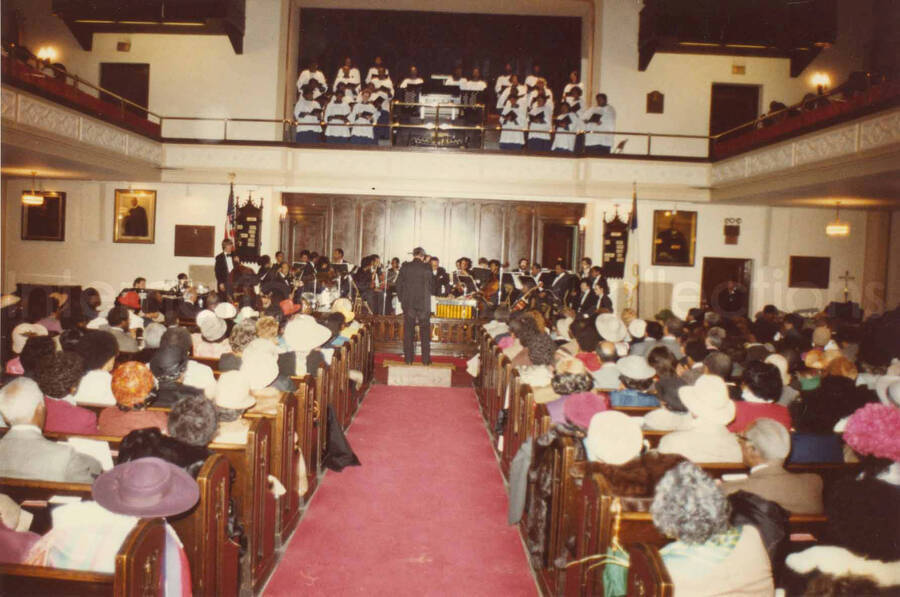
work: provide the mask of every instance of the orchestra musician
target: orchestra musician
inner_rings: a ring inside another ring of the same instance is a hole
[[[579,284],[579,293],[574,301],[573,307],[579,315],[594,314],[598,303],[599,297],[594,291],[591,285],[591,281],[587,278],[582,278]]]
[[[465,296],[473,294],[477,289],[477,284],[470,271],[471,265],[471,260],[467,257],[463,257],[456,261],[457,270],[453,273],[452,280],[453,284],[452,293],[455,297]]]
[[[449,294],[450,286],[450,279],[444,267],[440,267],[439,257],[433,256],[429,260],[432,273],[432,295],[444,297]]]
[[[372,313],[376,313],[377,306],[375,300],[375,272],[373,266],[373,260],[372,256],[366,256],[361,259],[360,265],[352,276],[360,296],[369,308]]]
[[[512,274],[513,273],[524,275],[531,275],[531,270],[529,266],[529,258],[523,257],[519,260],[517,269],[513,270]]]

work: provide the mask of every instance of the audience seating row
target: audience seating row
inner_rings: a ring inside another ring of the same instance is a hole
[[[550,467],[549,482],[529,474],[524,513],[519,525],[542,591],[545,595],[603,595],[602,576],[604,564],[592,561],[591,556],[605,553],[613,544],[637,551],[641,562],[634,572],[640,576],[629,581],[660,589],[665,594],[665,571],[660,572],[657,549],[669,541],[654,527],[648,508],[653,497],[625,498],[614,495],[605,477],[586,459],[580,438],[560,433],[543,453],[540,463]],[[552,427],[546,405],[535,403],[532,388],[520,382],[518,373],[486,332],[480,336],[481,368],[476,391],[504,476],[508,477],[512,460],[521,445],[546,433]],[[812,472],[822,476],[826,487],[837,478],[857,472],[859,465],[838,463],[787,465],[792,472]],[[819,536],[827,520],[821,515],[791,515],[790,521],[791,532]],[[716,479],[727,473],[748,473],[747,466],[739,463],[698,464]],[[663,431],[645,431],[643,435],[652,448],[658,446]],[[642,413],[635,409],[620,409],[638,417]],[[503,408],[507,413],[504,421],[499,413]]]
[[[324,463],[327,432],[327,407],[332,406],[343,429],[349,425],[374,376],[374,343],[368,328],[364,325],[357,335],[335,352],[330,366],[320,365],[316,374],[293,378],[294,390],[281,395],[274,413],[245,413],[250,422],[247,444],[209,444],[214,454],[205,464],[198,477],[202,500],[187,514],[170,521],[184,543],[191,569],[194,593],[198,595],[230,595],[258,593],[274,567],[277,548],[285,542],[298,524],[304,506],[311,497],[325,468]],[[3,490],[17,500],[46,498],[52,495],[77,495],[90,498],[91,485],[63,487],[56,483],[3,479]],[[238,562],[238,547],[227,533],[228,511],[232,498],[238,523],[243,527],[247,551]],[[39,580],[74,574],[69,571],[25,567],[26,571],[13,573]],[[277,501],[270,489],[270,474],[288,490]],[[108,443],[114,455],[118,449],[121,437],[88,436]],[[352,368],[363,372],[363,384],[351,385],[347,374]],[[133,584],[138,577],[128,576],[129,585],[116,595],[141,592]],[[211,366],[218,378],[217,361],[196,359]],[[67,440],[64,434],[44,433],[50,439]],[[301,468],[306,470],[305,483],[301,483]],[[300,466],[301,453],[304,459],[304,467]],[[233,481],[228,481],[233,470]]]

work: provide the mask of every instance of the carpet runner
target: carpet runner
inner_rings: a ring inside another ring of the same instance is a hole
[[[485,595],[535,596],[537,592],[516,527],[506,525],[507,495],[471,388],[412,388],[375,385],[368,394],[347,436],[363,466],[327,473],[267,587],[265,595]]]

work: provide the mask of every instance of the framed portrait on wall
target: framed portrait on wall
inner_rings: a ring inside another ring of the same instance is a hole
[[[114,218],[114,230],[113,241],[119,243],[155,243],[156,191],[148,190],[115,189]]]
[[[65,241],[65,206],[66,194],[61,192],[29,191],[23,193],[22,204],[21,240]]]
[[[657,210],[654,213],[652,264],[662,266],[694,266],[695,257],[697,211],[679,211]]]

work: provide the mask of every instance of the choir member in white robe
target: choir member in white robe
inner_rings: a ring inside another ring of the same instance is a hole
[[[576,112],[571,111],[569,104],[563,101],[560,105],[560,112],[554,120],[555,132],[551,149],[555,152],[570,153],[575,153],[576,145],[578,135],[576,133],[581,130],[582,125],[579,117]]]
[[[297,102],[294,109],[294,118],[297,122],[296,129],[296,142],[302,144],[316,144],[321,142],[321,133],[322,131],[320,123],[321,107],[319,103],[313,99],[313,91],[312,86],[306,86],[303,91],[303,95]]]
[[[506,104],[512,90],[514,89],[517,97],[522,99],[524,102],[524,97],[527,92],[525,86],[519,83],[518,77],[516,74],[512,74],[510,78],[510,83],[498,98],[497,109],[500,112]]]
[[[596,95],[597,105],[587,110],[583,115],[585,135],[585,153],[595,155],[602,155],[609,154],[614,140],[615,121],[616,115],[614,108],[607,103],[607,95],[600,93]]]
[[[534,64],[532,68],[532,73],[528,75],[525,79],[524,83],[527,89],[528,93],[532,92],[537,85],[537,81],[542,78],[541,70],[541,66],[538,64]]]
[[[338,90],[326,107],[325,112],[325,120],[326,124],[325,137],[327,143],[348,143],[351,135],[351,127],[342,125],[349,123],[351,108],[349,103],[345,102],[344,94],[342,90]]]
[[[525,133],[521,130],[512,130],[515,129],[523,129],[527,128],[526,116],[524,105],[524,100],[514,93],[509,93],[500,115],[501,131],[499,139],[499,147],[503,150],[521,150],[525,142]]]
[[[416,66],[411,66],[407,77],[403,79],[398,87],[397,94],[397,100],[406,103],[419,103],[424,82],[420,76]],[[403,106],[400,110],[400,116],[407,120],[418,115],[421,119],[422,108],[414,106]]]
[[[354,98],[358,93],[361,82],[360,73],[358,69],[353,66],[351,58],[346,57],[344,63],[335,76],[332,90],[336,92],[340,85],[345,91],[345,95]]]
[[[550,151],[551,147],[551,138],[550,134],[553,116],[553,105],[545,95],[539,95],[528,112],[528,127],[529,131],[528,135],[527,148],[531,151]]]
[[[356,103],[350,113],[350,121],[353,125],[351,131],[350,143],[354,144],[371,145],[376,143],[374,127],[370,125],[377,123],[379,111],[371,101],[371,93],[367,87],[362,92],[360,96],[360,101]]]
[[[547,85],[545,79],[541,78],[536,81],[536,83],[532,91],[528,94],[527,105],[529,109],[535,104],[536,98],[542,95],[548,98],[549,103],[553,104],[553,94],[551,89]]]
[[[567,101],[571,96],[574,89],[578,88],[583,96],[584,91],[583,84],[579,80],[579,72],[574,70],[570,72],[569,78],[569,82],[566,83],[563,89],[562,96],[562,100]]]
[[[368,69],[367,74],[365,79],[365,83],[370,83],[374,77],[378,74],[380,68],[384,68],[386,75],[389,76],[389,71],[384,65],[381,56],[376,56],[374,60],[374,64]]]
[[[498,99],[510,86],[510,79],[513,74],[512,65],[507,62],[504,66],[504,73],[497,77],[494,87],[494,91],[495,95]],[[503,105],[498,102],[497,106],[498,110]]]
[[[373,89],[371,96],[371,101],[379,109],[379,113],[377,123],[381,125],[390,125],[390,120],[391,102],[393,101],[395,94],[393,82],[387,74],[387,70],[382,66],[372,80],[371,85]],[[375,131],[375,135],[376,139],[387,139],[390,135],[390,128],[387,126],[380,126]]]
[[[327,82],[325,76],[319,68],[317,61],[312,61],[307,69],[304,69],[300,74],[297,81],[297,86],[298,92],[302,93],[303,88],[312,83],[313,85],[313,99],[317,98],[328,90]]]

